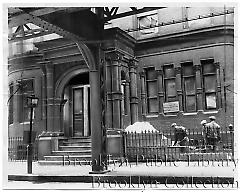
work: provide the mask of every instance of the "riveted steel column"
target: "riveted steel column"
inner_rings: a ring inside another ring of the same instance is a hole
[[[89,80],[90,78],[90,91],[91,89],[90,98],[91,118],[91,127],[92,147],[92,171],[103,171],[104,169],[102,162],[103,148],[106,146],[103,146],[103,138],[102,131],[101,123],[102,119],[101,114],[102,108],[101,110],[100,89],[100,75],[98,70],[91,70],[89,76],[90,74]]]
[[[197,110],[199,111],[203,111],[203,92],[201,80],[201,65],[196,65],[194,66],[195,68],[196,77],[196,81],[197,97]]]
[[[129,64],[130,70],[129,69],[130,77],[130,99],[131,115],[131,124],[133,124],[138,121],[138,104],[137,87],[137,74],[136,69],[137,67],[136,62],[135,60],[131,60]]]

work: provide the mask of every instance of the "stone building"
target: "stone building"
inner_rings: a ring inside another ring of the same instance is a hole
[[[169,130],[171,124],[175,122],[188,128],[201,129],[200,121],[207,118],[211,115],[215,115],[222,129],[234,122],[234,105],[233,101],[234,95],[234,7],[172,7],[155,9],[135,14],[130,14],[117,18],[113,17],[105,23],[102,41],[88,39],[86,43],[90,48],[94,44],[102,53],[97,57],[102,74],[99,84],[101,91],[99,100],[102,100],[102,121],[106,129],[123,129],[137,121],[149,121],[157,130]],[[13,40],[9,41],[9,95],[13,95],[9,101],[9,137],[23,136],[24,132],[29,130],[29,111],[25,106],[25,96],[32,93],[41,99],[39,105],[35,110],[34,130],[38,136],[43,131],[55,131],[63,132],[66,137],[91,136],[91,123],[95,118],[90,111],[90,107],[100,111],[99,106],[94,106],[90,100],[90,93],[92,89],[90,83],[90,72],[84,56],[75,42],[55,34],[54,36],[44,35],[27,39]],[[9,30],[13,37],[21,31],[28,30],[25,23],[22,28],[14,26]]]

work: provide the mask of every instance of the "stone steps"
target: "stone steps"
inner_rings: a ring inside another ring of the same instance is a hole
[[[83,151],[87,150],[91,150],[91,146],[81,146],[75,145],[77,146],[59,146],[59,150],[64,151],[82,151],[85,150]]]
[[[79,150],[75,151],[71,150],[73,151],[54,151],[53,150],[52,155],[60,156],[58,155],[66,155],[64,156],[71,155],[91,155],[91,150]]]
[[[59,145],[58,150],[52,151],[52,153],[48,155],[44,156],[44,160],[39,161],[40,166],[41,165],[64,165],[62,164],[71,165],[75,165],[76,163],[84,165],[90,164],[91,158],[91,138],[89,137],[79,137],[75,138],[71,138],[67,140],[61,142],[60,147]]]
[[[47,155],[49,156],[45,156],[45,160],[48,161],[69,161],[67,160],[74,161],[78,161],[82,160],[83,161],[87,160],[91,160],[91,155]]]
[[[71,161],[58,161],[56,160],[52,161],[48,160],[50,161],[40,160],[42,161],[38,161],[39,165],[46,166],[57,166],[55,165],[62,166],[78,166],[87,165],[91,166],[92,165],[91,161],[92,162],[91,160],[87,160]],[[114,162],[116,163],[119,161],[117,160],[111,160],[107,162],[109,163],[107,164],[114,164]]]

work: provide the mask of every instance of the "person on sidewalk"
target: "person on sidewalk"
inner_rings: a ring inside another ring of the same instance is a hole
[[[189,143],[188,132],[186,128],[182,126],[179,126],[175,123],[174,122],[171,126],[173,129],[174,127],[174,131],[175,141],[173,145],[174,145],[174,146],[178,144],[181,146],[188,146]],[[181,149],[181,153],[182,152],[186,151],[183,149],[185,148]]]
[[[214,153],[215,151],[216,153],[216,149],[217,143],[221,140],[220,131],[220,126],[215,122],[216,118],[215,116],[211,116],[209,117],[210,121],[210,122],[205,125],[206,145],[211,147]]]
[[[203,145],[205,149],[206,147],[206,127],[207,121],[206,120],[202,120],[200,123],[202,126],[202,133]]]

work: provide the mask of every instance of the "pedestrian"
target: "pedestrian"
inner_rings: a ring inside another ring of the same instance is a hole
[[[211,116],[209,117],[210,121],[210,122],[205,125],[205,131],[206,145],[211,147],[214,153],[215,151],[216,153],[216,149],[217,143],[221,140],[220,133],[220,126],[215,122],[216,118],[215,116]]]
[[[206,127],[207,121],[206,120],[202,120],[200,123],[202,126],[202,135],[203,143],[203,147],[204,145],[206,149]]]
[[[182,126],[179,126],[175,123],[174,123],[170,126],[175,129],[174,130],[175,141],[173,145],[176,146],[174,145],[179,144],[181,146],[188,146],[189,140],[188,136],[188,132],[186,128]]]

